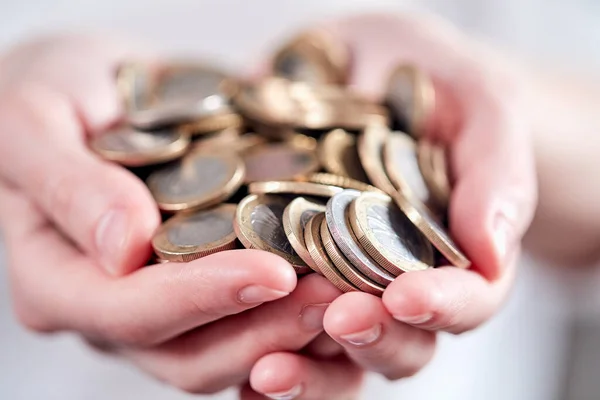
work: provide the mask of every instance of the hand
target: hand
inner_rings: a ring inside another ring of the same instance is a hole
[[[449,211],[450,228],[453,236],[474,263],[471,270],[446,267],[400,275],[386,290],[382,299],[363,293],[347,293],[334,300],[325,314],[324,324],[326,332],[343,347],[350,358],[363,369],[379,372],[391,380],[414,375],[432,358],[435,344],[435,332],[442,331],[458,334],[475,328],[491,317],[507,295],[513,280],[522,236],[530,224],[537,200],[534,162],[527,116],[522,111],[519,75],[503,60],[442,21],[430,18],[398,17],[370,15],[347,18],[328,23],[323,26],[349,46],[353,59],[351,87],[377,99],[382,95],[388,74],[401,62],[414,63],[448,87],[461,111],[458,131],[440,130],[438,139],[444,141],[450,149],[452,173],[456,179]],[[297,362],[268,356],[254,367],[250,383],[257,392],[266,393],[291,387],[302,382],[301,373],[294,379],[288,378],[288,370],[298,371]],[[325,375],[314,385],[325,386],[328,379]]]
[[[293,268],[282,259],[264,252],[245,250],[221,253],[185,264],[173,263],[142,268],[150,252],[149,240],[160,221],[156,206],[146,187],[125,169],[103,161],[89,152],[86,146],[86,136],[97,134],[118,120],[122,114],[113,77],[115,65],[126,58],[147,56],[134,54],[115,44],[79,36],[54,38],[26,45],[5,56],[0,64],[0,217],[8,250],[9,272],[16,315],[25,326],[37,332],[72,331],[110,351],[132,360],[142,369],[173,386],[195,393],[209,393],[246,382],[252,366],[262,357],[273,352],[292,352],[303,348],[323,331],[322,322],[326,305],[341,294],[323,278],[314,275],[298,281]],[[332,370],[334,364],[303,364],[303,357],[291,355],[287,357],[305,366],[305,377]],[[338,385],[338,393],[351,393],[357,386]],[[355,381],[360,372],[355,368],[353,373],[344,375]]]

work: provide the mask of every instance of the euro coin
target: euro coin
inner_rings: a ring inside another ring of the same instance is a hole
[[[337,85],[344,84],[348,79],[350,59],[349,52],[343,43],[324,30],[315,30],[301,34],[294,38],[277,51],[272,62],[272,70],[274,75],[297,81],[301,81],[313,84],[326,85],[330,84]]]
[[[310,201],[302,197],[298,197],[291,202],[285,209],[282,217],[284,230],[291,245],[299,256],[301,257],[308,266],[316,272],[319,272],[318,267],[311,257],[304,238],[304,231],[307,223],[314,215],[325,212],[325,207],[324,203],[319,203],[314,201]]]
[[[130,167],[138,167],[161,163],[177,159],[185,153],[191,143],[188,135],[178,130],[168,129],[152,132],[145,132],[126,126],[119,126],[92,139],[89,147],[103,158]]]
[[[234,223],[234,229],[238,238],[245,248],[262,250],[270,252],[283,258],[293,266],[299,274],[310,271],[303,259],[295,252],[286,235],[282,220],[284,212],[290,201],[283,196],[261,195],[249,195],[242,200],[238,206]]]
[[[291,142],[284,142],[280,143],[272,143],[257,147],[243,156],[246,166],[246,183],[261,181],[271,181],[292,180],[296,177],[301,176],[306,176],[317,171],[320,167],[318,160],[313,149],[298,145]]]
[[[239,189],[243,182],[245,171],[244,163],[238,156],[232,153],[217,153],[196,151],[189,154],[177,161],[151,173],[146,182],[160,209],[164,211],[175,211],[205,208],[216,204],[228,198]]]
[[[448,206],[451,193],[451,187],[445,148],[441,145],[437,144],[425,139],[419,142],[417,151],[419,168],[434,200],[438,207],[445,210]]]
[[[342,176],[326,173],[315,173],[305,177],[300,177],[296,180],[311,182],[320,184],[340,187],[346,189],[352,189],[360,191],[374,191],[383,193],[377,188],[366,183]]]
[[[324,220],[325,216],[322,212],[312,217],[307,224],[305,230],[305,240],[311,256],[313,260],[317,265],[319,272],[329,280],[336,287],[343,292],[358,291],[358,289],[349,282],[337,269],[335,265],[328,255],[323,244],[320,233],[321,225]]]
[[[329,198],[344,190],[339,187],[319,184],[310,182],[297,182],[275,181],[270,181],[266,182],[254,182],[250,184],[248,189],[251,194],[290,194],[312,196]]]
[[[357,142],[356,137],[341,129],[336,129],[326,134],[319,143],[318,153],[319,159],[325,170],[333,174],[346,177],[363,182],[369,182],[366,174],[360,163],[357,147]]]
[[[389,127],[379,124],[371,124],[359,135],[358,142],[358,152],[361,163],[368,177],[372,184],[387,194],[393,194],[396,190],[386,173],[382,159],[383,149],[390,133]]]
[[[393,119],[398,120],[413,137],[418,138],[423,137],[430,130],[433,119],[433,115],[435,107],[435,91],[433,83],[430,77],[423,71],[412,65],[401,65],[392,72],[389,78],[385,97]]]
[[[383,294],[385,287],[372,282],[355,269],[355,268],[347,258],[343,255],[341,251],[336,245],[328,229],[326,221],[324,219],[321,224],[320,232],[322,241],[327,254],[340,273],[353,285],[360,290],[364,292],[379,296]]]
[[[185,213],[174,216],[161,225],[152,239],[152,245],[157,256],[163,260],[187,262],[196,259],[218,252],[235,248],[237,238],[233,228],[233,222],[237,206],[230,204],[224,204],[214,208],[193,213]]]
[[[328,202],[326,208],[326,221],[330,232],[335,243],[345,256],[356,268],[363,275],[372,281],[384,286],[388,286],[396,277],[377,263],[364,248],[354,234],[349,219],[348,208],[353,201],[360,196],[360,192],[352,190],[346,190],[341,193],[331,198]]]
[[[364,192],[350,204],[348,214],[353,230],[358,240],[377,263],[394,275],[398,275],[404,272],[423,270],[434,265],[434,253],[431,245],[426,238],[402,212],[394,202],[387,196]]]

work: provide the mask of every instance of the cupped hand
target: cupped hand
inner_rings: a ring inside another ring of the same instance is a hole
[[[352,59],[350,87],[380,101],[389,75],[401,62],[413,64],[430,74],[447,92],[453,101],[452,110],[437,110],[443,112],[460,111],[440,119],[447,124],[429,132],[448,146],[452,174],[455,179],[449,210],[449,224],[452,235],[473,262],[471,270],[459,269],[451,266],[403,274],[388,287],[381,299],[365,293],[347,293],[334,300],[325,314],[324,324],[326,332],[343,347],[346,353],[358,366],[394,379],[410,376],[420,370],[433,356],[437,330],[456,334],[476,328],[494,315],[508,294],[514,277],[522,237],[530,224],[537,203],[537,188],[528,117],[524,112],[519,71],[505,60],[445,22],[432,17],[365,15],[328,22],[318,28],[327,30],[349,47]],[[285,370],[310,371],[310,362],[284,355],[266,357],[255,366],[250,383],[257,392],[265,393],[266,388],[293,388]],[[327,377],[311,378],[310,372],[297,373],[294,386],[314,382],[315,387],[326,386]],[[279,371],[280,381],[272,372]],[[263,376],[270,376],[267,384]]]

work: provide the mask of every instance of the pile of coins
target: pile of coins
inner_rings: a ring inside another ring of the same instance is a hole
[[[378,295],[400,274],[449,264],[468,269],[470,262],[453,241],[444,228],[451,187],[444,146],[424,139],[435,126],[435,110],[439,95],[431,78],[411,65],[401,65],[390,75],[384,103],[375,103],[346,88],[350,58],[348,51],[325,32],[313,32],[298,36],[280,48],[273,58],[271,74],[255,82],[246,82],[209,65],[195,62],[129,63],[120,66],[116,79],[126,110],[126,122],[91,141],[90,147],[102,157],[121,164],[145,181],[165,219],[152,240],[156,262],[186,262],[218,252],[238,248],[261,249],[278,255],[290,262],[299,274],[319,272],[344,292],[358,290]]]

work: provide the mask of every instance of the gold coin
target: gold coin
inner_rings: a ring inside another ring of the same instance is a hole
[[[127,112],[145,107],[151,96],[151,88],[155,83],[155,75],[149,65],[133,62],[127,62],[122,64],[117,68],[116,79],[117,89]]]
[[[314,149],[305,147],[294,142],[287,142],[267,144],[256,148],[244,155],[244,159],[246,166],[246,176],[245,183],[264,181],[291,180],[299,176],[306,176],[317,171],[320,167],[318,160],[315,154]]]
[[[397,190],[408,197],[412,197],[425,204],[430,204],[432,200],[432,195],[427,184],[420,168],[417,153],[417,146],[414,140],[404,133],[398,132],[390,133],[384,146],[383,158],[387,175],[394,185]]]
[[[434,254],[432,246],[427,239],[403,213],[388,196],[365,192],[350,204],[348,217],[356,237],[365,249],[381,266],[394,275],[399,275],[405,272],[423,270],[434,265]]]
[[[433,115],[435,107],[435,91],[433,83],[430,77],[423,71],[412,65],[401,65],[392,72],[388,81],[386,97],[386,103],[389,105],[392,115],[402,123],[413,137],[418,138],[425,136],[430,127],[433,122]]]
[[[329,280],[336,287],[343,292],[357,291],[358,289],[349,282],[337,269],[333,262],[329,257],[324,247],[320,233],[320,229],[321,225],[325,219],[325,214],[321,213],[312,217],[308,222],[304,230],[306,245],[313,260],[317,265],[319,272]]]
[[[316,272],[320,272],[316,264],[310,255],[304,237],[304,230],[310,218],[319,213],[325,212],[325,204],[307,200],[305,198],[299,197],[295,199],[285,208],[283,216],[283,224],[284,230],[290,243],[296,252],[305,262],[308,266]]]
[[[320,162],[327,171],[333,174],[346,177],[363,182],[368,182],[367,176],[361,165],[358,153],[356,136],[350,134],[344,130],[340,129],[336,129],[329,132],[323,137],[319,143],[318,154]]]
[[[385,287],[371,281],[361,274],[342,253],[335,243],[329,230],[325,219],[323,219],[320,229],[321,238],[327,254],[340,273],[352,284],[359,289],[364,292],[379,296],[383,294]]]
[[[281,196],[259,195],[249,195],[239,203],[234,222],[234,229],[239,240],[246,248],[264,250],[280,256],[290,263],[299,274],[310,271],[303,259],[295,252],[286,235],[282,220],[285,209],[289,205],[289,200]]]
[[[190,62],[174,62],[158,66],[147,66],[148,73],[154,76],[148,98],[137,107],[129,110],[128,117],[130,123],[144,129],[160,126],[190,122],[195,122],[197,127],[202,123],[207,127],[216,127],[220,128],[229,126],[223,126],[224,119],[230,122],[229,118],[233,112],[230,105],[231,97],[238,91],[238,84],[233,79],[214,67]],[[225,119],[222,115],[229,115]]]
[[[271,77],[247,86],[241,90],[234,100],[237,106],[243,114],[252,120],[266,125],[292,128],[323,129],[338,127],[349,129],[361,129],[376,120],[385,122],[389,119],[386,109],[340,87],[312,86],[302,82],[294,82],[280,78]]]
[[[192,144],[190,151],[217,152],[233,152],[241,155],[267,143],[267,139],[254,133],[247,133],[240,136],[240,130],[236,128],[232,129],[230,128],[196,140]]]
[[[358,152],[361,163],[368,177],[372,184],[384,192],[390,195],[396,191],[389,179],[387,175],[383,164],[382,157],[384,147],[390,133],[389,127],[379,124],[371,124],[361,133],[358,139]]]
[[[447,209],[449,203],[451,192],[451,187],[445,148],[441,145],[437,144],[425,139],[419,141],[417,148],[418,161],[420,169],[427,185],[434,199],[437,206],[442,209]]]
[[[192,213],[182,213],[171,218],[161,225],[152,239],[152,245],[157,256],[162,260],[188,262],[218,252],[235,248],[237,236],[232,228],[237,206],[232,204],[223,204],[215,208]]]
[[[343,191],[343,188],[335,186],[324,185],[310,182],[298,182],[276,181],[269,181],[265,182],[254,182],[249,185],[249,193],[256,194],[288,194],[303,195],[329,198],[342,191]]]
[[[243,125],[243,117],[230,108],[224,108],[223,110],[209,118],[205,118],[180,125],[180,129],[192,136],[204,135],[213,132],[230,128],[241,128]]]
[[[105,159],[119,163],[126,166],[135,167],[156,164],[173,160],[178,158],[185,153],[190,144],[190,139],[188,135],[180,131],[169,129],[151,132],[143,132],[127,126],[120,126],[100,135],[91,140],[90,145],[91,149]]]
[[[307,82],[312,84],[327,85],[325,84],[342,85],[347,81],[349,73],[350,57],[348,49],[341,41],[337,40],[328,32],[324,30],[314,30],[300,35],[284,45],[281,49],[277,51],[272,64],[272,69],[274,74],[291,80]]]
[[[299,181],[304,181],[316,183],[320,184],[325,185],[335,186],[347,189],[352,189],[360,191],[374,191],[384,193],[379,189],[366,183],[342,176],[326,173],[315,173],[305,177],[300,177],[296,179]]]
[[[154,172],[147,178],[147,184],[160,209],[166,211],[176,211],[205,208],[216,204],[228,198],[239,189],[243,182],[245,171],[244,163],[238,156],[232,153],[221,153],[196,151],[186,155],[181,159]]]
[[[459,268],[470,268],[471,262],[449,235],[439,222],[433,213],[423,204],[405,197],[399,193],[395,193],[392,197],[396,203],[406,215],[416,226],[450,263]]]

